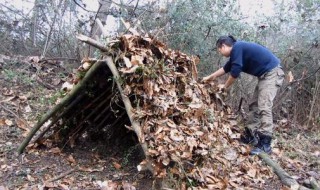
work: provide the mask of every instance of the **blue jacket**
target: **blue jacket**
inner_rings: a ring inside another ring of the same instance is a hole
[[[265,47],[261,45],[254,43],[242,41],[235,42],[231,51],[230,57],[229,61],[225,64],[223,68],[226,73],[230,72],[231,76],[235,78],[239,76],[241,72],[243,72],[259,77],[265,73],[280,65],[280,60],[269,50]]]

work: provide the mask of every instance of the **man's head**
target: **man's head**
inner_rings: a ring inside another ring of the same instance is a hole
[[[216,45],[219,53],[226,57],[229,57],[230,56],[233,45],[236,41],[236,40],[233,36],[229,35],[230,36],[222,36],[217,40]]]

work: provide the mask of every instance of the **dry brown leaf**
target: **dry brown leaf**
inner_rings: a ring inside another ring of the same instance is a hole
[[[127,182],[123,181],[122,184],[122,186],[123,190],[136,190],[136,188],[131,184]]]
[[[67,161],[72,164],[77,164],[77,163],[73,156],[71,155],[70,155],[67,157]]]
[[[5,119],[4,122],[7,126],[13,126],[13,122],[10,120],[9,119]]]
[[[66,185],[60,183],[59,182],[58,187],[61,187],[59,189],[65,190],[69,190],[70,188]]]
[[[144,58],[142,56],[138,55],[134,55],[131,57],[131,61],[132,65],[136,66],[139,65],[143,65],[143,62]]]
[[[31,113],[32,111],[32,107],[31,109],[30,105],[27,105],[24,109],[26,113]]]
[[[170,139],[172,139],[172,140],[177,142],[185,140],[184,139],[184,137],[181,132],[180,132],[176,129],[172,129],[170,132]]]
[[[51,149],[48,151],[54,154],[60,154],[61,153],[61,149],[57,147]]]
[[[15,119],[15,121],[18,127],[24,130],[29,132],[29,128],[26,127],[26,121],[24,121],[21,119]]]
[[[148,149],[148,153],[150,154],[157,155],[160,153],[156,150],[152,149]]]
[[[293,77],[292,71],[289,71],[286,78],[286,81],[290,83],[294,80],[294,75]]]
[[[139,67],[139,65],[135,65],[129,69],[123,68],[119,69],[120,72],[127,74],[134,73]]]
[[[68,82],[65,82],[62,86],[61,90],[63,91],[67,91],[67,92],[72,90],[74,86],[75,85],[71,83],[67,81]]]
[[[80,166],[79,165],[79,170],[85,172],[90,172],[88,173],[95,172],[99,172],[103,171],[104,168],[102,167],[94,169],[88,167]]]
[[[5,120],[7,119],[3,118],[0,118],[0,126],[5,126],[6,125]]]
[[[28,181],[33,182],[35,181],[35,177],[34,179],[31,175],[27,175],[27,177]]]
[[[44,187],[49,188],[56,188],[57,186],[55,183],[51,182],[45,182],[44,185]]]
[[[171,128],[177,128],[177,125],[171,120],[167,120],[166,124]]]
[[[85,71],[89,70],[92,64],[91,62],[84,62],[82,65],[82,67],[84,70]]]
[[[247,175],[253,178],[255,178],[257,173],[257,170],[254,168],[250,168],[248,172],[247,170]]]
[[[125,64],[127,68],[131,68],[132,67],[132,63],[130,62],[129,58],[128,58],[124,56],[123,59]]]
[[[4,96],[10,96],[14,94],[14,91],[10,89],[9,90],[5,90],[3,93]],[[14,97],[15,97],[15,96],[14,95]]]
[[[231,148],[226,149],[224,153],[224,158],[230,161],[232,161],[238,158],[238,156],[237,152],[234,148],[230,147]]]
[[[114,167],[115,168],[118,170],[122,167],[119,163],[115,162],[112,163]]]

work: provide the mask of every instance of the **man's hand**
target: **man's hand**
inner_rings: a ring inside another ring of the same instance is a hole
[[[221,76],[225,74],[225,72],[223,68],[223,67],[219,69],[210,75],[205,77],[200,81],[206,83],[207,83],[207,82],[215,80],[216,78]]]
[[[224,84],[219,84],[217,85],[218,89],[218,93],[222,93],[226,92],[226,89]]]
[[[217,77],[213,77],[210,75],[211,76],[203,77],[204,78],[200,81],[206,83],[215,79]]]
[[[230,89],[225,87],[225,84],[219,84],[217,85],[218,89],[218,92],[216,93],[220,94],[223,98],[225,98],[229,95],[229,91]]]

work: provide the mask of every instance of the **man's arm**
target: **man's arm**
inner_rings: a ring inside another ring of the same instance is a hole
[[[206,77],[205,76],[202,80],[202,82],[207,82],[213,80],[217,79],[216,78],[221,76],[225,74],[224,68],[223,67],[219,69],[210,75]]]
[[[224,88],[227,89],[233,84],[236,79],[237,78],[235,78],[231,75],[230,74],[227,80],[224,85]]]

